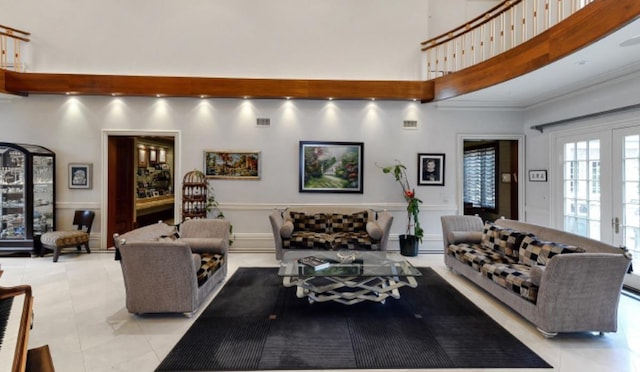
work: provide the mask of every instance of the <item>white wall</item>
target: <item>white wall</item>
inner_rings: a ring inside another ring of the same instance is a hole
[[[527,169],[551,169],[551,164],[555,159],[549,158],[552,152],[550,134],[554,132],[565,130],[573,130],[591,125],[607,125],[607,122],[613,123],[618,121],[619,115],[612,114],[595,120],[581,120],[545,129],[543,133],[530,129],[532,126],[604,112],[618,108],[640,104],[640,73],[636,72],[618,79],[613,80],[531,108],[523,113],[524,127],[526,135],[526,149]],[[550,177],[547,183],[532,182],[527,183],[526,202],[526,218],[528,222],[548,225],[553,219],[551,208],[553,178]],[[636,111],[627,115],[637,115],[640,111]]]
[[[268,0],[167,0],[159,2],[151,0],[118,1],[54,0],[22,0],[18,2],[1,0],[3,23],[33,33],[27,62],[29,71],[48,72],[96,73],[152,75],[353,79],[418,79],[420,75],[420,41],[427,38],[428,0]]]
[[[439,215],[457,212],[456,143],[457,133],[522,133],[522,114],[515,112],[435,109],[435,105],[406,102],[262,100],[258,101],[167,98],[33,96],[0,101],[0,129],[3,141],[38,143],[56,152],[58,172],[57,190],[59,221],[68,220],[67,213],[77,206],[101,208],[103,188],[102,131],[180,131],[179,170],[202,169],[202,150],[207,149],[257,150],[262,152],[262,180],[256,181],[212,180],[218,198],[238,237],[236,247],[273,248],[267,217],[273,208],[314,203],[361,205],[390,209],[397,218],[391,233],[398,234],[404,232],[405,205],[398,186],[389,175],[383,175],[375,164],[391,164],[396,158],[408,166],[410,180],[423,202],[422,223],[426,231],[424,248],[441,248]],[[19,2],[0,1],[6,24],[33,33],[26,54],[29,71],[113,74],[350,79],[421,79],[419,42],[428,38],[429,8],[436,0],[271,0],[111,1],[57,0],[23,0]],[[298,192],[298,143],[302,140],[355,141],[365,143],[364,194],[314,194]],[[445,187],[416,186],[417,153],[446,153]],[[90,190],[68,190],[66,183],[66,165],[70,162],[94,162],[94,188]],[[419,130],[402,130],[402,120],[419,120]],[[270,117],[271,128],[256,128],[256,117]],[[470,1],[471,6],[492,6],[489,2]],[[105,240],[97,226],[96,236]]]
[[[376,165],[392,164],[396,158],[408,166],[410,180],[420,198],[424,201],[422,216],[426,231],[425,248],[440,247],[439,215],[457,212],[456,133],[516,133],[522,120],[519,113],[436,110],[434,106],[409,102],[259,100],[224,100],[43,96],[33,96],[0,103],[0,121],[3,127],[3,141],[36,143],[49,148],[57,154],[57,202],[60,207],[70,209],[80,205],[100,206],[103,187],[102,130],[178,130],[181,138],[180,168],[185,172],[194,168],[202,169],[204,149],[260,150],[262,157],[262,178],[258,181],[234,180],[212,180],[218,200],[238,235],[238,246],[271,246],[267,215],[274,208],[305,204],[335,204],[364,205],[391,210],[397,218],[392,233],[403,233],[405,217],[405,204],[398,186],[389,175],[384,175]],[[300,140],[351,141],[364,142],[364,194],[323,194],[298,192],[298,146]],[[417,153],[446,153],[445,187],[416,186]],[[66,165],[70,162],[94,162],[94,188],[90,190],[69,190],[66,184]],[[402,130],[402,120],[418,120],[418,130]],[[256,117],[271,118],[270,128],[258,128],[255,124]]]

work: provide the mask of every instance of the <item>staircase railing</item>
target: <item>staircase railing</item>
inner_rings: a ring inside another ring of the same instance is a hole
[[[10,70],[21,72],[25,70],[25,65],[22,61],[21,50],[21,43],[31,41],[26,37],[30,36],[30,33],[6,26],[0,25],[0,68]]]
[[[498,55],[536,36],[565,19],[595,0],[505,0],[481,15],[450,31],[421,43],[422,50],[426,59],[426,79],[430,80],[469,67]]]

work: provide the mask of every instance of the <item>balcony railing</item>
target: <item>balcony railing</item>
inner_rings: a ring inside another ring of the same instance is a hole
[[[506,0],[481,15],[462,25],[448,32],[421,43],[426,60],[426,79],[429,80],[464,69],[491,58],[529,40],[565,19],[595,0]]]
[[[22,61],[21,48],[21,43],[31,41],[26,37],[30,36],[30,33],[6,26],[0,25],[0,68],[10,70],[21,72],[25,70],[25,65]]]

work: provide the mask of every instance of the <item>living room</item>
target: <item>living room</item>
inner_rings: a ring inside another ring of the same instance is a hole
[[[56,153],[58,227],[70,227],[74,209],[94,209],[98,214],[91,239],[93,252],[108,251],[110,240],[103,217],[106,195],[106,141],[109,135],[154,135],[175,137],[175,186],[180,188],[181,175],[193,169],[203,170],[204,150],[260,151],[262,166],[259,180],[211,180],[218,201],[234,228],[235,241],[232,250],[246,267],[256,262],[272,264],[273,240],[267,217],[273,209],[312,204],[364,205],[390,211],[395,216],[392,237],[404,233],[405,203],[394,182],[377,167],[399,161],[407,165],[414,185],[417,180],[417,153],[445,154],[446,162],[444,186],[416,186],[416,193],[423,201],[421,218],[425,232],[420,256],[442,251],[440,216],[458,213],[461,202],[458,166],[460,162],[459,136],[523,136],[523,180],[527,178],[526,170],[552,169],[552,133],[533,130],[530,126],[577,116],[582,112],[602,111],[638,103],[638,66],[625,76],[594,88],[557,97],[543,97],[532,105],[518,108],[404,101],[363,100],[227,99],[149,97],[32,95],[28,97],[4,97],[0,102],[3,141],[43,145]],[[388,4],[381,2],[260,2],[224,0],[213,3],[199,1],[188,6],[174,1],[158,7],[146,1],[127,5],[126,15],[118,4],[87,4],[77,1],[49,5],[27,0],[6,7],[4,23],[32,32],[32,41],[25,53],[28,71],[136,75],[331,79],[422,80],[419,42],[461,23],[497,3],[493,1],[451,1],[444,5],[436,1],[405,0]],[[363,194],[299,193],[299,142],[308,140],[358,142],[364,145]],[[522,198],[523,218],[532,223],[547,224],[555,218],[551,172],[548,182],[528,182]],[[67,163],[93,163],[94,188],[86,190],[68,189],[65,174]],[[38,280],[47,281],[46,268],[57,268],[50,261],[22,264],[19,276],[30,277],[32,268]],[[110,268],[90,288],[100,287],[100,280],[115,281],[120,273]],[[183,331],[186,326],[179,318],[167,322]],[[69,275],[94,280],[82,274],[86,268],[77,268]],[[404,121],[417,121],[417,129],[403,129]],[[614,121],[631,120],[633,113],[621,113]],[[269,127],[256,125],[258,118],[269,118]],[[121,299],[110,286],[105,297]],[[155,325],[137,324],[134,328],[150,327],[155,332]],[[12,267],[11,261],[2,260],[2,268]],[[7,268],[3,279],[12,278]],[[470,291],[472,297],[483,297]]]

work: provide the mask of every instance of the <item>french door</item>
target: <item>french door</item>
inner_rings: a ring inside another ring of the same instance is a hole
[[[612,244],[616,246],[624,246],[632,252],[637,275],[640,268],[640,125],[622,128],[596,130],[586,133],[561,135],[557,137],[556,150],[559,155],[558,173],[562,182],[556,186],[562,199],[555,212],[557,216],[562,216],[560,222],[564,230]]]

